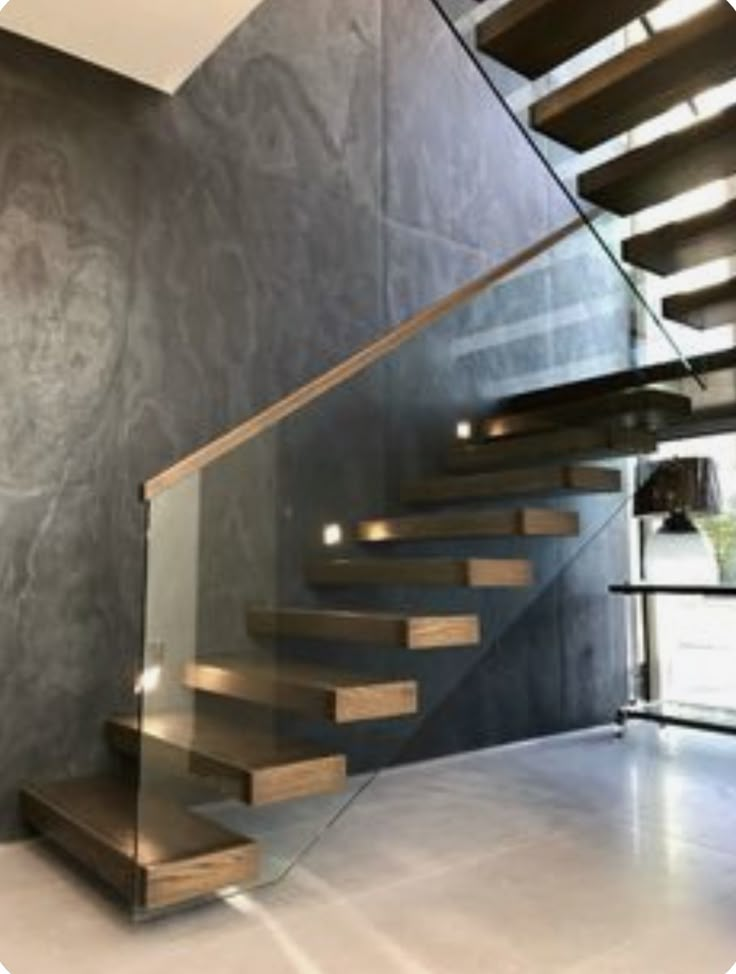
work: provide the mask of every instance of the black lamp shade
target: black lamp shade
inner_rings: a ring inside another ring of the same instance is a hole
[[[638,467],[638,478],[639,486],[635,498],[635,516],[666,514],[682,511],[713,515],[721,512],[721,494],[716,465],[712,458],[674,458],[661,461],[640,461]]]

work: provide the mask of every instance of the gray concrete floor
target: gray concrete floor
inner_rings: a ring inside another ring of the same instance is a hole
[[[382,777],[279,886],[134,928],[115,908],[38,843],[0,847],[0,961],[13,974],[386,974],[690,974],[725,974],[736,961],[736,739],[640,726],[618,742],[608,730],[464,756],[392,772]]]

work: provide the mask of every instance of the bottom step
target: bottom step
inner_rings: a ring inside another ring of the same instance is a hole
[[[207,821],[164,799],[153,797],[140,797],[136,788],[112,778],[101,776],[26,787],[21,794],[21,806],[26,821],[111,886],[136,909],[153,910],[180,905],[213,893],[224,887],[254,881],[258,870],[258,855],[255,843]]]

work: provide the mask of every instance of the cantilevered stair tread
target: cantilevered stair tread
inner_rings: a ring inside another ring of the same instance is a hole
[[[436,504],[457,502],[490,500],[528,494],[556,494],[615,493],[621,491],[622,481],[620,470],[595,466],[571,465],[555,466],[551,465],[485,474],[457,475],[429,478],[405,484],[402,488],[402,499],[406,502],[418,504]]]
[[[531,462],[548,460],[553,461],[561,458],[582,459],[598,459],[643,454],[653,452],[657,446],[656,434],[647,430],[610,429],[599,427],[557,429],[542,433],[505,437],[497,441],[469,444],[454,447],[448,457],[448,469],[460,472],[476,472],[524,466]]]
[[[113,778],[100,776],[25,787],[21,794],[22,811],[27,822],[112,887],[136,908],[151,910],[178,905],[211,894],[224,887],[251,882],[256,879],[258,868],[257,846],[250,840],[230,832],[161,797],[139,794],[135,787]]]
[[[471,588],[502,587],[525,587],[532,584],[533,570],[531,562],[523,559],[430,558],[403,559],[386,558],[376,559],[325,559],[312,562],[307,568],[307,577],[312,584],[324,586],[386,585],[427,586]]]
[[[275,661],[271,664],[255,664],[234,657],[206,658],[187,665],[184,683],[191,689],[281,709],[292,710],[339,724],[412,715],[418,711],[418,690],[416,682],[410,679],[385,679],[363,674],[351,674],[341,670],[284,661]]]
[[[625,428],[642,428],[652,430],[690,415],[692,408],[691,400],[687,396],[667,390],[652,387],[628,390],[623,392],[588,398],[543,409],[499,412],[488,418],[482,425],[482,434],[488,438],[495,441],[506,436],[514,436],[581,423],[587,426],[613,426],[617,424]]]
[[[108,721],[108,734],[114,746],[125,753],[137,756],[143,747],[146,760],[161,758],[185,759],[192,774],[233,782],[237,788],[240,800],[251,805],[262,805],[338,791],[346,785],[346,756],[317,748],[310,744],[249,727],[235,726],[232,722],[201,714],[165,713],[144,717],[141,730],[137,717],[119,716]]]
[[[611,2],[596,2],[592,0],[511,0],[479,24],[476,42],[482,51],[530,78],[537,78],[653,8],[660,0],[615,0]]]
[[[725,204],[686,220],[669,223],[654,230],[631,237],[623,242],[623,255],[626,262],[664,276],[674,274],[720,258],[736,256],[736,198]]]
[[[558,511],[553,509],[520,509],[463,513],[448,513],[379,519],[363,521],[357,526],[356,538],[363,543],[379,543],[483,538],[487,537],[534,536],[573,536],[579,532],[579,519],[575,512]]]
[[[709,7],[699,14],[634,46],[551,93],[532,106],[531,117],[534,128],[574,149],[587,150],[656,116],[709,88],[730,80],[736,73],[736,15],[726,0],[719,0],[715,6]]]
[[[647,207],[665,202],[682,193],[695,189],[715,180],[729,177],[736,173],[736,105],[713,116],[615,158],[582,174],[578,181],[579,192],[582,197],[619,215],[630,215]]]
[[[340,640],[422,650],[460,646],[477,645],[480,639],[478,617],[470,615],[410,615],[390,613],[291,608],[258,608],[249,610],[247,614],[249,632],[255,635],[312,639]]]
[[[700,330],[704,330],[725,325],[736,325],[736,277],[732,277],[724,282],[694,291],[669,295],[663,301],[663,313],[666,318]]]

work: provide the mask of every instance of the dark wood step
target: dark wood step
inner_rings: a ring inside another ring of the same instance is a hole
[[[538,434],[521,435],[487,443],[469,444],[454,447],[448,458],[448,465],[451,470],[462,472],[477,472],[522,467],[533,461],[556,460],[563,458],[577,458],[598,459],[646,454],[657,449],[657,434],[647,430],[626,430],[586,427],[555,430]]]
[[[545,509],[521,509],[464,513],[436,514],[420,516],[389,518],[361,522],[357,529],[357,539],[364,543],[381,543],[414,541],[467,539],[491,537],[532,536],[573,536],[579,532],[579,521],[577,513]]]
[[[621,28],[656,6],[659,0],[616,0],[612,2],[595,2],[591,0],[510,0],[506,4],[492,14],[479,25],[477,33],[477,45],[482,51],[529,78],[537,78]]]
[[[141,729],[137,717],[116,717],[107,722],[107,731],[112,744],[124,753],[138,757],[143,744],[145,761],[185,761],[192,774],[234,785],[239,800],[257,806],[338,791],[344,788],[346,780],[346,759],[344,755],[327,752],[308,744],[249,727],[234,726],[231,722],[200,714],[182,713],[165,713],[145,716]]]
[[[729,177],[736,173],[736,105],[716,115],[627,153],[582,174],[578,181],[579,192],[582,197],[603,208],[623,216],[666,201],[680,194],[700,187],[712,181]]]
[[[27,822],[123,896],[131,906],[145,911],[175,906],[212,894],[223,887],[254,882],[258,871],[257,847],[252,841],[221,828],[163,798],[139,793],[135,787],[109,777],[93,777],[25,787],[21,794],[22,813]]]
[[[418,687],[414,680],[387,680],[367,675],[355,675],[339,670],[284,661],[275,661],[271,664],[250,663],[232,656],[202,660],[188,665],[185,674],[185,684],[191,689],[280,709],[292,710],[339,724],[412,715],[418,710]]]
[[[627,131],[709,88],[730,80],[736,73],[736,19],[733,8],[724,0],[718,0],[717,4],[697,15],[634,46],[548,95],[532,106],[531,119],[534,128],[574,149],[584,151]]]
[[[690,356],[688,366],[685,359],[675,358],[652,365],[635,367],[560,385],[544,387],[534,391],[511,396],[503,401],[507,410],[537,409],[569,402],[575,402],[584,397],[605,395],[626,390],[633,387],[643,387],[658,383],[678,382],[695,374],[703,376],[736,368],[736,348],[728,348],[719,351]]]
[[[248,627],[251,634],[263,636],[345,641],[382,645],[415,650],[422,650],[474,645],[480,642],[480,626],[477,616],[454,615],[418,616],[388,613],[288,608],[252,609],[247,612]]]
[[[457,587],[466,588],[507,587],[524,587],[532,584],[533,569],[529,561],[521,559],[433,558],[410,559],[327,559],[314,562],[308,566],[307,577],[312,584],[324,586],[385,585]]]
[[[686,220],[669,223],[654,230],[631,237],[623,242],[623,257],[629,263],[664,276],[677,273],[717,259],[736,255],[736,198],[721,206]]]
[[[725,325],[736,325],[736,276],[726,281],[709,287],[690,292],[673,294],[663,300],[663,313],[666,318],[702,330]]]
[[[498,412],[483,422],[482,435],[494,440],[508,436],[514,436],[583,423],[588,427],[592,425],[628,429],[634,428],[654,430],[689,415],[692,409],[691,401],[687,396],[667,390],[654,388],[643,388],[604,396],[582,399],[578,402],[566,403],[540,410],[527,410]]]
[[[405,485],[402,489],[402,497],[405,502],[425,504],[479,500],[489,500],[527,494],[545,494],[568,493],[574,494],[618,492],[621,488],[621,473],[617,470],[600,467],[575,465],[551,466],[515,470],[489,474],[459,475],[430,478]]]

